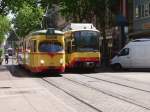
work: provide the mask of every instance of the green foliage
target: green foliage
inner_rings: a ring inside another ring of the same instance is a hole
[[[38,2],[38,0],[0,0],[0,14],[6,15],[11,11],[13,13],[17,13],[20,9],[21,8],[23,7],[24,3],[27,3],[35,7],[37,6]]]
[[[85,20],[87,20],[92,17],[91,14],[92,16],[92,11],[90,6],[92,5],[90,4],[89,0],[62,0],[60,3],[61,8],[62,10],[61,9],[62,14],[66,17],[67,20],[72,20],[74,22],[81,22]]]
[[[38,2],[43,8],[47,8],[45,7],[50,6],[48,7],[52,6],[52,4],[59,4],[60,0],[39,0]]]
[[[111,0],[62,0],[60,3],[61,8],[62,10],[61,9],[62,14],[66,17],[67,20],[72,20],[74,22],[83,22],[83,21],[87,22],[91,22],[91,20],[92,20],[94,16],[96,16],[99,24],[103,24],[100,26],[104,27],[103,23],[105,22],[106,18],[106,12],[108,8],[110,12],[111,11],[113,10],[111,10],[113,6],[117,4],[118,2]]]
[[[7,32],[9,29],[10,25],[9,21],[6,16],[4,16],[0,15],[0,32]]]
[[[0,45],[2,43],[4,39],[4,35],[9,31],[10,27],[10,23],[8,19],[7,18],[7,17],[0,15]]]
[[[1,47],[0,50],[0,59],[1,57],[3,53],[3,49]],[[0,61],[1,61],[2,60],[0,60]]]
[[[39,29],[41,25],[41,22],[44,10],[42,8],[38,7],[36,8],[26,3],[25,3],[21,9],[19,10],[17,15],[14,21],[14,24],[17,31],[16,30],[17,34],[21,37],[24,37],[26,35],[31,31]]]

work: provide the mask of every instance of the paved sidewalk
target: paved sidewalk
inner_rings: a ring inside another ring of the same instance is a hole
[[[75,110],[67,105],[48,90],[47,88],[40,85],[36,79],[27,77],[25,78],[16,78],[12,76],[11,75],[11,74],[4,65],[1,65],[0,68],[0,108],[1,112],[76,112]]]
[[[11,75],[10,74],[6,67],[1,65],[0,66],[0,81],[3,80],[10,80]]]

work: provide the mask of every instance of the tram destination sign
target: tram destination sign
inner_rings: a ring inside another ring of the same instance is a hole
[[[55,29],[53,28],[48,28],[46,34],[47,35],[54,35],[55,33]]]

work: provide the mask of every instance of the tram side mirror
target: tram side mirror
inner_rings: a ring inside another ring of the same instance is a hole
[[[54,35],[55,33],[55,28],[48,28],[46,34],[46,36],[50,35]]]

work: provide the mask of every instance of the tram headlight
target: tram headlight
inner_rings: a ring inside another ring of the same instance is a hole
[[[46,62],[44,60],[40,60],[40,63],[43,64]]]
[[[61,58],[59,62],[61,63],[59,64],[63,64],[63,59]]]

